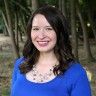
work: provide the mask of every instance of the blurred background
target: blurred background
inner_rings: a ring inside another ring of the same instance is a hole
[[[12,72],[14,65],[14,63],[15,59],[20,57],[21,55],[22,57],[22,50],[27,37],[26,28],[27,23],[30,16],[36,9],[40,7],[48,4],[54,6],[52,7],[56,7],[63,12],[64,16],[65,16],[69,23],[69,27],[71,43],[73,48],[73,52],[75,56],[76,59],[78,59],[86,70],[91,86],[92,92],[92,96],[96,96],[96,0],[0,0],[0,96],[9,96],[10,92],[10,88]]]

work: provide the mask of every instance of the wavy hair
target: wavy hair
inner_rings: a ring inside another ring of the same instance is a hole
[[[40,53],[35,47],[32,42],[31,37],[31,31],[33,19],[37,14],[42,14],[44,16],[55,31],[57,36],[57,40],[56,44],[54,48],[54,52],[56,56],[59,61],[59,65],[56,66],[53,71],[55,75],[56,74],[57,75],[61,73],[64,73],[67,69],[70,63],[70,62],[74,61],[74,57],[72,53],[72,49],[69,38],[69,34],[68,30],[69,30],[68,24],[66,19],[62,13],[62,12],[57,9],[57,8],[50,6],[46,5],[48,6],[42,7],[40,8],[35,11],[32,15],[28,23],[27,27],[27,31],[28,37],[23,50],[23,55],[25,59],[23,63],[21,64],[20,64],[19,68],[21,73],[24,74],[25,74],[31,70],[32,70],[34,64],[38,61],[40,54]]]

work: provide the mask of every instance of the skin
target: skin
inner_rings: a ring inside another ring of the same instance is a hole
[[[55,32],[46,19],[43,15],[39,14],[35,16],[33,20],[31,34],[32,42],[35,46],[40,52],[41,53],[48,53],[53,51],[54,49],[55,43],[56,45],[57,37]]]

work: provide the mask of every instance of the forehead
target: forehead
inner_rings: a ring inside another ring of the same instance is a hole
[[[44,15],[40,14],[36,14],[38,15],[34,16],[32,23],[32,26],[39,26],[44,25],[42,26],[46,25],[44,26],[50,26],[49,22],[47,20]]]

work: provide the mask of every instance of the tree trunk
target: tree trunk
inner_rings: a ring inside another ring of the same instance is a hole
[[[94,60],[91,52],[89,43],[87,29],[86,24],[85,24],[83,19],[79,8],[79,4],[77,4],[76,7],[77,10],[76,10],[81,23],[82,28],[83,32],[84,44],[85,52],[87,53],[85,53],[88,61],[93,61]]]
[[[18,16],[16,11],[15,16],[15,39],[18,52],[19,52],[19,33],[18,30],[19,32],[18,27]]]
[[[19,35],[20,41],[23,42],[22,33],[20,30]]]
[[[20,18],[19,18],[21,22],[21,30],[25,33],[23,34],[27,36],[26,29],[26,27],[27,25],[25,21],[25,16],[21,14],[20,13]]]
[[[0,77],[0,96],[2,96],[2,86],[1,79],[1,75]]]
[[[3,33],[5,36],[9,36],[8,32],[5,26],[4,25]]]
[[[31,0],[32,4],[32,14],[38,7],[38,3],[39,5],[38,0]]]
[[[7,22],[9,23],[6,22],[8,31],[11,39],[12,47],[15,59],[16,58],[20,57],[19,56],[19,52],[18,52],[15,40],[15,36],[14,35],[12,26],[12,22],[10,14],[10,12],[8,4],[8,0],[4,0],[5,7],[7,20],[6,19],[5,17],[5,21],[9,21]]]
[[[75,13],[76,9],[75,4],[75,0],[70,0],[70,4],[71,8],[70,6],[71,14],[71,26],[72,38],[72,42],[73,52],[75,56],[75,57],[78,61],[78,41],[76,29],[76,22],[75,15],[76,11]]]
[[[66,17],[66,0],[62,0],[62,11],[65,17]]]
[[[59,10],[63,11],[62,10],[62,0],[59,0],[58,2],[59,6]]]

